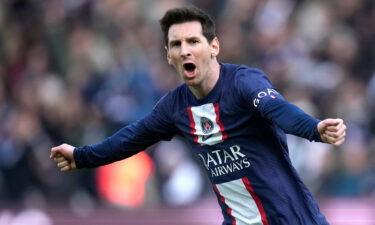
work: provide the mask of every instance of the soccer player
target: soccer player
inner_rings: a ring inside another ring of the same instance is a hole
[[[341,119],[327,119],[320,121],[308,115],[294,105],[286,101],[274,88],[264,73],[260,70],[242,65],[236,65],[218,62],[216,58],[220,50],[219,41],[215,34],[215,25],[211,18],[201,10],[193,7],[169,9],[160,21],[164,36],[168,63],[175,68],[183,80],[183,84],[168,92],[156,105],[150,114],[136,122],[123,128],[112,136],[101,142],[91,145],[76,147],[66,144],[51,148],[51,156],[62,171],[96,167],[127,158],[145,149],[149,146],[161,140],[169,140],[177,134],[186,138],[202,162],[211,181],[224,217],[223,224],[252,225],[258,224],[269,225],[323,225],[328,224],[319,209],[316,201],[298,176],[290,161],[285,133],[293,134],[314,141],[324,142],[337,147],[344,142],[346,127]]]

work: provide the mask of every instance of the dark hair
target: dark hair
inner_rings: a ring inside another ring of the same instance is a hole
[[[215,30],[215,24],[211,17],[206,13],[200,9],[190,6],[192,7],[184,7],[169,9],[165,14],[159,21],[163,32],[164,37],[165,45],[168,46],[168,35],[169,29],[172,25],[186,22],[197,21],[201,23],[202,28],[202,32],[205,37],[209,43],[216,37]]]

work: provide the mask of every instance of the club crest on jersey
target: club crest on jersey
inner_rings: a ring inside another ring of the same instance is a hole
[[[190,122],[189,124],[190,130],[191,128],[190,134],[192,134],[194,139],[193,139],[195,143],[202,145],[214,145],[223,142],[227,138],[227,134],[223,131],[225,130],[223,123],[220,121],[219,108],[219,103],[207,103],[207,104],[196,106],[188,107],[187,110]]]
[[[203,133],[207,134],[211,132],[212,132],[212,131],[214,127],[213,122],[209,119],[205,117],[201,117],[201,126]]]

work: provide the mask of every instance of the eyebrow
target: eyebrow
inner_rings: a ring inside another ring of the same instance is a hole
[[[196,40],[200,38],[197,36],[193,36],[186,38],[187,41]],[[173,40],[169,42],[169,46],[170,45],[176,44],[182,41],[180,40]]]

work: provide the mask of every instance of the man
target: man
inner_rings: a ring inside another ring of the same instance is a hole
[[[341,119],[327,119],[322,121],[312,118],[294,105],[286,101],[272,86],[262,71],[244,66],[220,63],[216,59],[220,49],[219,41],[215,34],[215,27],[211,18],[199,9],[190,7],[170,9],[160,21],[164,36],[168,61],[179,73],[184,83],[166,94],[157,104],[151,113],[142,119],[120,130],[116,134],[97,144],[80,147],[75,147],[65,144],[52,148],[50,157],[56,161],[58,167],[63,171],[100,166],[132,156],[160,140],[169,140],[176,135],[184,136],[201,159],[211,181],[224,217],[224,224],[305,225],[320,224],[328,224],[324,216],[320,213],[317,203],[302,182],[290,162],[285,133],[289,133],[315,141],[320,141],[338,146],[344,142],[346,127]]]

